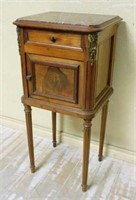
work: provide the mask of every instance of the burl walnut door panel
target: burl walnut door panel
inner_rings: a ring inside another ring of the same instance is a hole
[[[80,83],[81,78],[82,80],[83,74],[83,63],[74,61],[49,57],[27,54],[27,77],[30,77],[29,81],[28,79],[28,84],[29,96],[35,98],[41,98],[48,101],[56,101],[61,102],[63,99],[63,105],[65,101],[66,102],[79,106],[79,103],[81,106],[82,98],[82,93],[83,83]],[[79,91],[79,87],[80,85],[81,89]]]
[[[57,99],[62,99],[67,101],[71,101],[75,103],[77,102],[77,94],[78,74],[78,70],[79,66],[77,65],[70,66],[68,65],[59,64],[55,65],[54,63],[47,63],[39,64],[38,62],[32,64],[32,73],[34,78],[33,81],[33,91],[31,91],[35,94],[47,97],[49,97]]]

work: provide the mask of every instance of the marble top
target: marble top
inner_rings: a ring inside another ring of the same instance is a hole
[[[111,24],[112,23],[116,23],[121,20],[121,18],[117,16],[111,15],[105,15],[93,14],[75,13],[54,12],[53,12],[48,12],[44,13],[28,16],[17,19],[14,23],[14,24],[19,25],[23,25],[23,24],[27,26],[28,24],[32,24],[34,25],[34,21],[38,26],[41,22],[45,27],[48,22],[49,27],[52,24],[66,25],[77,26],[94,27],[99,28],[103,26],[107,26]]]

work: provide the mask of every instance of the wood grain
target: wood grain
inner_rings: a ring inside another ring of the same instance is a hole
[[[52,45],[59,46],[57,45],[65,46],[70,48],[71,47],[79,47],[77,48],[81,49],[81,35],[79,34],[73,34],[62,32],[50,31],[44,32],[46,31],[29,30],[27,32],[28,44],[29,42],[37,44],[37,43],[39,44]],[[52,39],[52,38],[54,38],[53,42]]]

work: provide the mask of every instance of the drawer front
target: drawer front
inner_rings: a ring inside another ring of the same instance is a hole
[[[79,62],[72,61],[47,57],[28,54],[27,57],[27,77],[28,82],[29,96],[36,98],[44,99],[46,101],[55,102],[64,104],[67,103],[77,105],[78,108],[81,104],[82,98],[81,100],[83,90],[82,87],[83,82],[80,83],[79,80],[82,79],[83,73],[83,63]],[[79,90],[79,86],[80,88],[81,86],[80,91]]]
[[[32,30],[27,30],[27,42],[40,44],[60,46],[76,48],[81,48],[81,35],[79,34],[74,34],[62,32],[48,31]]]

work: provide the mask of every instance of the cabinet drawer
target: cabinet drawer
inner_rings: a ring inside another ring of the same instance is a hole
[[[81,35],[77,34],[74,34],[62,32],[48,31],[32,30],[27,30],[27,42],[46,45],[51,45],[69,47],[81,48]]]

